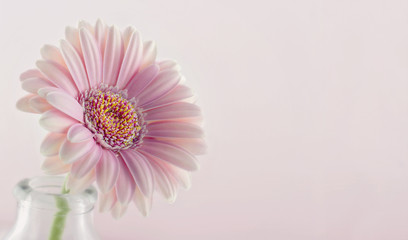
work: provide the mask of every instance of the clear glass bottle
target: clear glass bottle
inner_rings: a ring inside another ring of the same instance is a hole
[[[56,176],[44,176],[23,180],[18,183],[14,190],[14,194],[18,202],[18,209],[17,218],[14,226],[3,240],[89,240],[100,239],[95,230],[93,220],[93,211],[97,196],[97,192],[93,186],[78,194],[61,194],[61,190],[64,183],[64,178]],[[59,230],[57,225],[65,225]],[[60,231],[60,234],[56,234],[55,230]],[[53,234],[51,234],[51,229],[53,229]]]

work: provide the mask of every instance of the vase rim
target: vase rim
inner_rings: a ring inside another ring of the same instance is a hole
[[[97,190],[92,186],[89,187],[80,192],[74,194],[68,193],[61,193],[61,191],[65,181],[65,177],[61,176],[36,176],[38,177],[27,178],[20,181],[14,189],[14,194],[20,205],[27,206],[31,208],[37,208],[45,210],[52,210],[61,209],[61,206],[57,206],[56,201],[65,201],[69,207],[69,214],[83,214],[93,210],[97,197]]]

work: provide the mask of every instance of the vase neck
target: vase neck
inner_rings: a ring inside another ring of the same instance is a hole
[[[37,177],[39,178],[27,179],[20,182],[15,188],[14,193],[17,199],[18,207],[17,219],[13,229],[5,239],[40,239],[44,240],[49,238],[56,225],[63,225],[62,239],[74,239],[78,240],[83,239],[99,239],[94,228],[93,219],[93,212],[94,206],[97,196],[96,190],[92,187],[79,194],[60,194],[64,181],[63,177]]]

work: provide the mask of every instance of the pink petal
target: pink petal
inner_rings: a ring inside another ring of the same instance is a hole
[[[38,89],[37,93],[39,97],[46,98],[48,93],[52,92],[56,92],[60,91],[61,92],[66,92],[60,88],[56,87],[44,87],[46,88],[42,88]]]
[[[137,98],[138,100],[138,104],[141,106],[145,105],[163,96],[169,92],[176,87],[179,82],[181,78],[180,74],[176,71],[169,70],[165,70],[165,71],[159,73],[150,83],[140,94]]]
[[[92,34],[86,29],[80,29],[80,37],[81,45],[83,50],[84,60],[87,71],[90,87],[96,87],[102,79],[102,57],[96,41]]]
[[[144,139],[143,144],[140,149],[141,151],[146,152],[150,154],[163,161],[166,161],[176,166],[189,171],[193,171],[198,169],[198,165],[197,161],[193,155],[181,148],[177,146],[164,142],[156,140],[150,139]]]
[[[66,134],[56,133],[55,133],[52,132],[47,134],[40,147],[40,151],[42,155],[47,156],[54,156],[58,155],[60,148],[62,144],[65,140],[66,138]]]
[[[171,143],[178,146],[195,155],[201,155],[206,153],[207,146],[204,140],[199,138],[195,139],[161,139],[162,141]]]
[[[159,67],[157,65],[153,64],[135,75],[129,82],[127,87],[129,98],[135,97],[139,95],[150,83],[157,75],[159,71]]]
[[[75,177],[77,178],[81,178],[85,176],[88,172],[95,168],[95,167],[100,159],[102,154],[102,151],[100,146],[96,144],[93,149],[90,149],[89,152],[82,157],[77,161],[72,164],[71,174]]]
[[[176,103],[157,108],[145,111],[146,114],[145,119],[147,121],[170,120],[190,120],[201,119],[202,117],[200,108],[194,104],[182,102]]]
[[[46,95],[46,98],[49,103],[57,109],[75,119],[81,122],[83,122],[84,121],[83,110],[82,106],[73,98],[69,95],[65,93],[61,92],[51,92]]]
[[[85,141],[91,139],[94,135],[94,134],[90,132],[88,128],[86,128],[83,124],[79,123],[71,126],[67,133],[67,138],[70,142],[75,143],[77,143]]]
[[[67,185],[70,191],[70,194],[75,194],[83,192],[86,189],[92,185],[92,184],[95,180],[95,171],[93,170],[88,173],[88,174],[81,178],[77,178],[70,174],[69,177]]]
[[[96,171],[97,183],[100,190],[100,191],[105,193],[107,192],[115,186],[119,173],[119,163],[117,157],[109,150],[103,150],[102,148],[102,154],[100,159],[96,167]]]
[[[62,66],[66,67],[67,69],[65,61],[60,51],[60,49],[55,46],[46,44],[46,45],[43,46],[40,51],[43,59],[56,62]]]
[[[143,45],[139,34],[136,30],[131,36],[128,46],[126,50],[117,81],[117,86],[120,88],[124,88],[132,77],[138,70],[141,63],[142,56],[143,50]]]
[[[103,83],[113,86],[116,84],[117,76],[118,76],[123,57],[124,51],[123,40],[122,40],[120,31],[116,27],[112,26],[109,30],[108,36],[107,37],[105,50],[104,54],[103,65]]]
[[[146,136],[162,138],[199,138],[203,137],[203,132],[202,128],[194,124],[184,122],[167,121],[163,122],[157,122],[151,123],[147,125],[148,132],[147,132]]]
[[[110,211],[115,204],[117,200],[116,194],[116,190],[117,189],[113,188],[109,191],[110,192],[104,193],[103,192],[99,194],[99,211],[102,212]]]
[[[52,156],[54,157],[49,157],[45,159],[41,166],[41,168],[44,172],[45,174],[56,175],[62,174],[66,173],[70,171],[71,166],[70,164],[66,164],[60,160],[58,156]]]
[[[151,195],[153,190],[153,177],[150,165],[143,155],[132,149],[124,151],[120,153],[135,181],[137,186],[138,186],[145,196]]]
[[[111,208],[111,213],[114,219],[118,219],[122,217],[126,211],[128,207],[128,205],[120,202],[116,202],[112,209]]]
[[[165,60],[158,62],[158,64],[160,68],[161,71],[165,70],[169,70],[172,69],[170,70],[180,71],[181,69],[180,65],[175,61],[173,60]]]
[[[37,60],[37,66],[47,77],[52,83],[61,88],[65,90],[72,96],[76,97],[78,93],[78,91],[67,69],[66,69],[62,66],[54,62],[48,61],[39,60],[38,62]]]
[[[127,49],[131,38],[134,32],[136,32],[136,30],[133,26],[130,26],[126,27],[122,34],[123,39],[124,43],[124,48]]]
[[[78,29],[82,29],[80,28],[86,29],[91,33],[93,34],[94,32],[94,27],[88,22],[84,20],[82,20],[78,22]]]
[[[148,154],[144,154],[149,161],[150,161],[154,175],[156,186],[159,191],[167,201],[172,202],[174,202],[176,198],[177,194],[176,187],[173,181],[176,181],[164,170],[163,170],[161,166],[157,164],[157,161],[161,161],[155,158],[155,157]]]
[[[107,28],[100,18],[98,19],[96,23],[95,30],[95,36],[96,42],[101,54],[102,59],[103,58],[105,49],[107,33],[108,32]]]
[[[20,75],[20,81],[23,81],[30,78],[45,78],[45,76],[37,69],[32,69],[28,70],[24,72]]]
[[[75,28],[68,26],[65,30],[65,37],[68,42],[74,47],[77,52],[77,53],[82,54],[82,53],[79,36],[79,30],[76,28]]]
[[[87,74],[80,56],[79,56],[77,51],[74,48],[68,41],[62,40],[61,41],[61,47],[62,53],[69,70],[72,77],[79,91],[79,92],[83,92],[85,90],[89,88],[88,80],[87,78]]]
[[[154,63],[156,58],[157,52],[156,46],[155,42],[151,41],[146,41],[148,42],[144,42],[143,49],[143,55],[142,62],[140,68],[141,70],[149,66]]]
[[[191,173],[189,172],[174,166],[163,161],[156,161],[156,163],[160,165],[163,169],[171,175],[173,179],[177,181],[183,188],[188,189],[191,187]]]
[[[37,96],[33,94],[29,94],[18,100],[16,104],[17,109],[24,112],[33,113],[39,113],[36,109],[32,108],[29,102],[32,98],[36,97]]]
[[[55,85],[48,81],[41,78],[35,77],[36,78],[31,78],[27,79],[22,82],[22,88],[27,91],[33,93],[37,94],[37,93],[40,88],[51,87],[55,87]]]
[[[118,200],[121,204],[125,204],[126,205],[131,201],[136,185],[135,181],[134,181],[133,177],[121,156],[118,156],[118,160],[120,168],[119,173],[119,175],[116,184],[117,194]]]
[[[46,95],[51,92],[57,92],[57,91],[66,93],[67,92],[57,87],[46,87],[44,88],[40,88],[37,92],[40,97],[45,98],[46,98]]]
[[[54,132],[64,133],[74,124],[79,122],[56,109],[52,109],[48,111],[44,113],[43,113],[39,121],[41,126],[45,129],[49,131]]]
[[[143,216],[148,216],[151,209],[152,201],[152,195],[151,195],[147,197],[142,193],[138,187],[136,187],[135,190],[134,197],[133,195],[133,200],[136,206]]]
[[[94,140],[92,139],[87,141],[79,143],[71,143],[70,141],[66,140],[62,143],[61,148],[59,154],[60,158],[66,163],[72,163],[79,160],[80,159],[90,151],[93,150],[96,144]]]
[[[165,95],[158,99],[150,103],[145,105],[144,108],[145,110],[149,110],[149,109],[167,105],[173,103],[181,101],[185,101],[193,97],[194,95],[191,90],[191,89],[184,85],[178,85],[178,86]]]

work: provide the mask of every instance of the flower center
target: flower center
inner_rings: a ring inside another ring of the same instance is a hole
[[[88,90],[80,96],[79,101],[82,105],[84,110],[84,117],[86,125],[95,135],[95,139],[104,147],[109,149],[116,150],[127,149],[136,145],[139,143],[142,137],[143,129],[142,118],[139,114],[133,102],[126,99],[123,92],[119,92],[112,88],[102,88]]]

